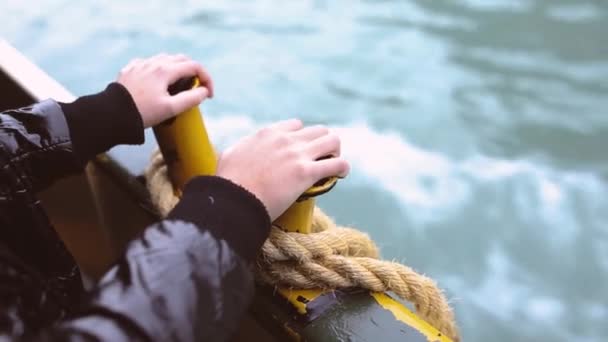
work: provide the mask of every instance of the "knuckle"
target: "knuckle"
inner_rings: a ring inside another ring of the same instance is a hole
[[[320,133],[323,135],[326,135],[330,133],[330,131],[328,127],[323,125],[316,125],[315,128]]]
[[[294,175],[299,179],[305,179],[309,177],[311,172],[309,165],[303,162],[299,162],[294,165]]]
[[[159,106],[163,113],[175,113],[175,103],[166,99],[167,100],[160,101]]]
[[[292,139],[286,134],[277,134],[275,137],[275,142],[281,146],[289,145],[291,143]]]
[[[300,156],[300,152],[297,150],[293,148],[286,148],[283,153],[283,158],[284,156],[285,160],[298,160]]]
[[[167,74],[168,70],[168,68],[163,64],[156,64],[153,69],[155,73],[159,75],[163,75]]]
[[[340,145],[341,141],[340,137],[337,134],[331,133],[329,134],[328,135],[328,139],[332,144],[336,145]]]
[[[341,145],[341,140],[339,136],[335,134],[331,134],[329,139],[332,146],[336,149],[340,149]]]
[[[295,118],[297,119],[292,119],[292,123],[294,127],[294,128],[298,130],[303,128],[304,126],[303,120]]]
[[[141,61],[138,65],[138,67],[144,70],[148,70],[154,66],[154,63],[149,60],[144,60],[146,61]]]
[[[258,138],[264,138],[270,136],[272,133],[272,129],[268,127],[263,127],[265,128],[260,129],[256,134]]]
[[[191,68],[198,73],[203,74],[201,75],[207,76],[207,74],[201,63],[195,61],[191,61]]]

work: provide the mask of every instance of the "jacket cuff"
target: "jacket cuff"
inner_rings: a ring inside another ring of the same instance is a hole
[[[98,94],[80,97],[74,103],[60,103],[68,124],[74,152],[81,161],[86,162],[98,154],[106,151],[116,145],[123,144],[142,144],[144,140],[144,130],[142,118],[131,96],[126,88],[118,83],[111,83],[106,89]]]
[[[193,179],[185,186],[181,200],[166,218],[192,222],[201,229],[210,231],[216,238],[225,240],[233,250],[246,260],[253,261],[256,257],[264,242],[269,235],[271,224],[268,213],[262,202],[251,193],[242,187],[224,178],[211,176],[201,176]]]

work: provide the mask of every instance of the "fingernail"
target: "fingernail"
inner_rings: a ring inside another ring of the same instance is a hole
[[[203,97],[205,98],[209,98],[209,90],[205,87],[200,87],[202,88],[201,90],[203,93]]]

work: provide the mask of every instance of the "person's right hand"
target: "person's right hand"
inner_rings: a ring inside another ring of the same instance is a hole
[[[312,126],[304,128],[301,121],[294,119],[277,123],[261,130],[253,135],[244,138],[222,153],[218,162],[217,175],[240,185],[254,194],[265,206],[272,221],[282,214],[303,193],[315,183],[321,179],[333,176],[345,177],[349,170],[349,165],[346,160],[340,157],[340,140],[338,136],[330,132],[328,128],[323,126]],[[333,158],[317,160],[330,154]]]
[[[208,97],[213,97],[213,81],[201,64],[183,55],[173,55],[161,54],[147,59],[135,59],[122,69],[117,78],[117,82],[123,85],[130,93],[142,118],[144,127],[151,127],[190,108],[197,106]],[[181,78],[197,76],[202,86],[172,95],[167,91],[169,86]]]

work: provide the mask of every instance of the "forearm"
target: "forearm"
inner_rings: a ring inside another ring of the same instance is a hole
[[[54,328],[49,334],[69,334],[65,336],[93,336],[97,339],[115,341],[141,339],[189,341],[208,340],[219,341],[228,339],[238,326],[253,295],[253,278],[249,268],[269,231],[270,222],[264,206],[251,194],[226,180],[214,177],[205,177],[196,180],[187,187],[182,200],[166,220],[148,228],[141,237],[130,244],[123,258],[102,280],[84,309],[80,314]]]
[[[144,142],[144,129],[141,116],[128,90],[118,83],[111,83],[105,90],[97,94],[80,97],[72,103],[60,103],[61,108],[64,112],[75,154],[80,162],[85,163],[98,154],[106,151],[114,146],[121,144],[140,144]]]
[[[16,190],[24,189],[36,192],[42,190],[59,178],[81,171],[86,162],[96,155],[118,144],[138,144],[144,141],[142,121],[135,105],[126,89],[117,84],[112,84],[104,91],[95,95],[82,97],[70,104],[61,104],[51,100],[46,100],[28,107],[0,112],[0,166],[12,175],[12,179],[18,180],[22,183],[16,186]]]

